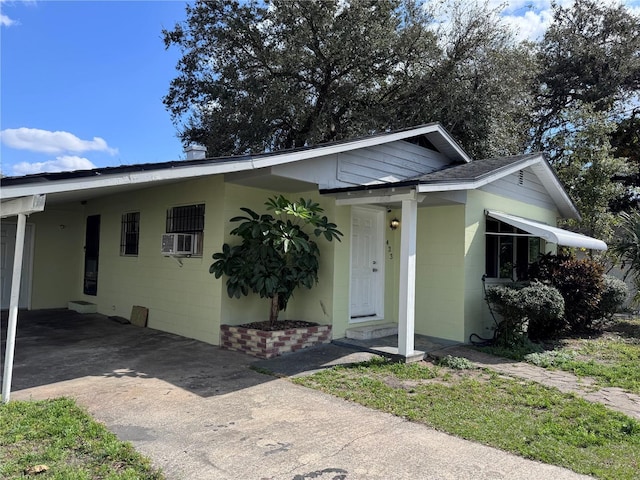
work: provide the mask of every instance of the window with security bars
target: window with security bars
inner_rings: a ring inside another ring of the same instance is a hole
[[[205,204],[196,204],[194,205],[178,206],[167,209],[166,228],[166,233],[180,233],[193,234],[194,248],[194,256],[202,255],[203,236],[204,226]]]
[[[137,256],[139,249],[139,232],[140,212],[130,212],[122,215],[121,224],[121,231],[120,254],[124,256]]]

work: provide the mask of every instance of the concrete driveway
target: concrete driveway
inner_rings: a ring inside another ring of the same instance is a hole
[[[157,331],[120,324],[101,315],[83,315],[63,310],[20,312],[12,398],[26,400],[63,396],[73,397],[122,439],[130,442],[164,471],[169,479],[256,479],[318,480],[461,479],[567,479],[588,478],[563,469],[534,462],[461,439],[369,409],[253,371],[249,367],[255,359],[196,341]],[[330,346],[313,354],[329,363],[354,353],[338,347]],[[304,364],[303,357],[298,353],[290,357],[293,364]]]

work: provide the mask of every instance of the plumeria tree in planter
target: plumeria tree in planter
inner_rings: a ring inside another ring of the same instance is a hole
[[[280,195],[268,199],[265,205],[270,213],[259,214],[248,208],[240,208],[247,215],[234,217],[230,221],[240,224],[229,233],[240,238],[240,243],[232,246],[225,243],[221,252],[213,254],[214,263],[210,266],[210,272],[217,278],[226,276],[227,293],[231,297],[239,298],[252,292],[270,300],[269,326],[273,329],[278,319],[279,312],[286,309],[289,300],[298,287],[312,288],[318,282],[319,256],[320,252],[315,238],[323,238],[327,241],[339,240],[342,235],[335,224],[330,222],[319,205],[311,200],[302,199],[293,202]]]

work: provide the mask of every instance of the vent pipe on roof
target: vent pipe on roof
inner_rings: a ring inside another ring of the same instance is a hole
[[[185,148],[186,160],[192,160],[205,159],[207,150],[205,146],[194,144],[192,144]]]

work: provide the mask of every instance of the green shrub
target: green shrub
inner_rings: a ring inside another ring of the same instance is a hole
[[[492,309],[503,318],[497,325],[496,338],[497,343],[502,346],[509,346],[518,340],[517,339],[525,334],[525,329],[526,315],[521,307],[518,290],[518,287],[513,284],[508,285],[496,285],[488,287],[486,291],[486,298]]]
[[[526,286],[512,284],[492,286],[487,289],[487,299],[495,311],[501,315],[503,320],[499,325],[498,336],[502,344],[517,344],[517,336],[522,336],[526,332],[529,339],[535,339],[548,338],[562,331],[566,325],[564,321],[564,301],[562,296],[556,288],[538,282],[534,282]]]
[[[529,267],[529,278],[533,279],[557,288],[564,300],[564,317],[570,330],[574,332],[580,332],[591,328],[594,321],[600,318],[599,304],[604,287],[603,272],[604,268],[600,263],[587,258],[579,260],[570,255],[559,255],[545,254],[536,262]]]
[[[629,290],[626,284],[621,280],[609,275],[605,275],[604,278],[603,289],[598,307],[599,309],[599,316],[605,319],[609,319],[623,307],[629,295]]]
[[[527,329],[528,337],[535,340],[540,339],[550,338],[558,334],[567,326],[564,317],[565,305],[563,297],[556,288],[537,282],[533,282],[529,285],[519,291],[519,299],[521,307],[524,311],[528,321]]]
[[[310,199],[306,200],[302,198],[298,201],[291,201],[281,195],[269,198],[265,204],[267,210],[274,214],[259,214],[246,207],[239,208],[247,215],[230,218],[230,222],[240,223],[229,235],[240,237],[241,242],[235,245],[223,244],[221,251],[213,254],[214,262],[208,271],[218,279],[224,275],[226,279],[228,297],[248,296],[252,292],[270,300],[269,324],[273,327],[278,319],[279,312],[285,309],[294,291],[300,287],[312,288],[318,281],[320,248],[314,239],[323,237],[328,241],[335,239],[339,242],[342,234],[334,223],[330,223],[319,204]]]

